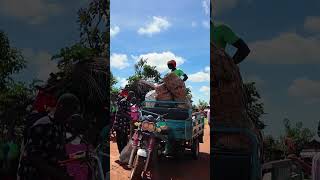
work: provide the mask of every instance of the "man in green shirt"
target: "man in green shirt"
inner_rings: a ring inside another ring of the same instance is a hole
[[[168,68],[171,69],[171,73],[172,72],[178,76],[178,77],[182,77],[183,75],[183,81],[185,81],[189,78],[188,77],[181,69],[176,68],[176,62],[175,60],[171,60],[167,62]]]
[[[233,46],[237,48],[237,52],[234,54],[233,59],[236,64],[238,64],[244,60],[249,54],[250,50],[245,42],[234,33],[231,28],[223,24],[215,26],[213,21],[212,10],[212,1],[211,4],[211,13],[210,11],[211,16],[210,27],[211,25],[210,32],[210,41],[215,44],[217,48],[220,48],[225,49],[228,44]]]

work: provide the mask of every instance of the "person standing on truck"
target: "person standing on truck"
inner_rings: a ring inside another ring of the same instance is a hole
[[[189,78],[188,77],[181,69],[177,68],[176,67],[176,62],[175,60],[171,60],[167,62],[167,64],[168,68],[172,71],[171,72],[175,74],[180,78],[183,76],[183,81],[185,81]]]

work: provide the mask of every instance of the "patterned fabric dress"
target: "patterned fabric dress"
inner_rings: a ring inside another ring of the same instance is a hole
[[[118,102],[118,110],[116,116],[116,118],[114,122],[114,127],[113,127],[115,131],[120,131],[123,133],[127,134],[129,133],[130,125],[130,119],[126,116],[130,116],[129,111],[130,113],[130,104],[126,98],[124,98],[119,101]]]
[[[28,157],[33,156],[40,157],[47,161],[49,165],[59,168],[58,161],[66,159],[66,155],[64,147],[65,141],[64,134],[65,136],[65,128],[61,125],[51,122],[48,116],[46,116],[36,122],[34,126],[32,127],[29,135],[27,141],[18,170],[18,175],[20,176],[20,180],[51,180],[50,177],[43,177],[37,169],[28,161]]]
[[[117,112],[115,121],[113,127],[116,132],[116,136],[118,149],[119,153],[120,153],[127,144],[129,140],[128,137],[130,133],[130,104],[126,97],[124,98],[119,101],[118,102],[118,112]]]

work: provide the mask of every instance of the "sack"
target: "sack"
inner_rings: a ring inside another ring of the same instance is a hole
[[[160,84],[156,86],[155,85],[155,90],[158,95],[165,94],[169,93],[168,89],[166,88],[165,84]]]
[[[128,164],[129,162],[130,157],[132,149],[133,149],[132,145],[132,141],[131,139],[121,152],[120,155],[119,160],[121,163],[125,163]]]
[[[171,93],[172,93],[175,99],[186,99],[186,87],[184,86],[178,86],[174,89],[171,89]]]
[[[171,93],[167,92],[169,93],[163,94],[157,94],[156,99],[158,101],[172,101],[173,99],[173,95],[172,97]]]
[[[215,120],[215,122],[223,124],[234,127],[253,129],[254,123],[247,117],[246,106],[246,96],[240,72],[238,67],[229,55],[225,53],[224,49],[219,49],[213,44],[211,44],[211,63],[210,61],[212,71],[211,72],[211,94],[214,98],[211,106],[214,107],[213,110],[212,115]]]
[[[170,73],[166,75],[163,79],[163,81],[165,85],[170,92],[178,87],[184,86],[185,87],[184,81],[180,79],[177,75],[173,73]]]
[[[145,97],[145,100],[148,101],[155,101],[156,99],[157,94],[155,90],[151,90],[153,91],[148,92]],[[155,103],[153,102],[146,102],[145,105],[147,107],[154,107],[155,105]]]
[[[217,125],[222,125],[225,127],[241,128],[248,129],[254,131],[255,129],[254,123],[248,117],[246,109],[246,95],[239,68],[234,62],[232,58],[222,49],[218,49],[214,44],[211,44],[210,52],[211,56],[210,62],[211,70],[211,74],[210,78],[211,84],[210,92],[214,99],[211,102],[211,107],[214,107],[211,117]],[[227,148],[247,150],[249,151],[252,145],[249,140],[246,136],[237,134],[235,135],[231,135],[215,134],[213,144]]]

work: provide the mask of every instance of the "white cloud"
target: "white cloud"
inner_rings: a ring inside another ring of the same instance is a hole
[[[141,35],[147,35],[152,36],[154,34],[160,33],[162,31],[168,29],[171,25],[169,21],[166,18],[162,17],[153,16],[153,21],[147,24],[143,27],[139,28],[138,33]]]
[[[192,82],[206,82],[210,81],[210,67],[206,67],[204,71],[202,71],[192,74],[189,75],[189,79],[188,80]]]
[[[206,28],[210,28],[210,22],[208,21],[202,21],[202,25]]]
[[[304,28],[308,31],[311,32],[315,32],[320,33],[320,17],[310,16],[308,17],[307,17],[304,24]]]
[[[113,37],[117,35],[120,31],[120,30],[119,26],[115,26],[111,28],[110,29],[110,36]]]
[[[130,64],[128,62],[128,58],[126,54],[118,54],[114,53],[111,55],[110,62],[111,68],[122,69],[123,69],[129,66]]]
[[[202,3],[202,5],[204,9],[206,15],[209,15],[210,13],[210,0],[203,0]]]
[[[299,97],[304,99],[305,103],[311,104],[320,102],[320,81],[312,80],[311,80],[307,78],[300,78],[295,80],[294,80],[290,87],[288,88],[288,92],[290,96]]]
[[[178,56],[173,53],[169,51],[165,51],[167,52],[158,53],[154,52],[153,53],[143,54],[139,56],[131,56],[138,61],[142,58],[147,60],[147,64],[152,66],[156,66],[156,69],[161,73],[165,72],[167,69],[168,71],[167,62],[172,59],[176,61],[177,65],[178,66],[182,65],[185,61],[186,60],[182,57]]]
[[[197,27],[197,22],[193,21],[191,24],[192,27]]]
[[[24,1],[18,0],[1,0],[0,3],[0,13],[7,16],[11,16],[25,21],[30,24],[39,24],[47,20],[49,16],[58,15],[60,14],[62,10],[62,6],[56,3],[52,3],[47,1],[48,0],[22,0]]]
[[[117,77],[118,83],[119,84],[121,88],[123,88],[128,84],[128,80],[125,78]]]
[[[201,92],[206,93],[204,94],[209,95],[210,91],[210,87],[206,86],[201,86],[199,90]]]
[[[37,52],[29,48],[25,48],[22,52],[28,63],[27,68],[28,71],[31,71],[36,73],[36,77],[35,78],[42,80],[46,80],[49,78],[49,74],[53,72],[53,73],[58,71],[57,64],[53,61],[51,59],[52,55],[45,51],[39,51]]]
[[[206,66],[204,71],[210,73],[210,67],[208,66]]]
[[[270,40],[264,40],[255,42],[250,44],[249,46],[252,50],[250,55],[250,59],[257,63],[266,64],[320,64],[320,53],[319,49],[320,45],[320,40],[316,38],[312,37],[303,37],[295,33],[282,33],[277,37]]]

